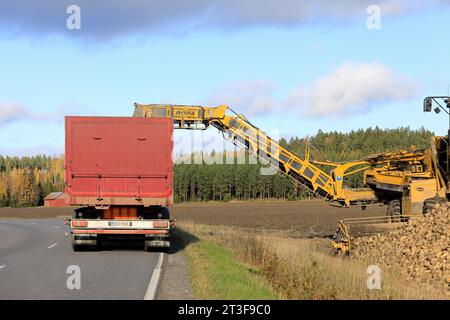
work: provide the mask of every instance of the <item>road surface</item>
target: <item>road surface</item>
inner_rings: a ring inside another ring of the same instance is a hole
[[[115,247],[102,251],[73,252],[70,243],[70,237],[62,219],[44,219],[28,220],[18,219],[14,220],[0,220],[0,299],[142,299],[154,289],[148,287],[154,271],[161,263],[162,254],[156,252],[146,253],[140,246],[128,247]]]

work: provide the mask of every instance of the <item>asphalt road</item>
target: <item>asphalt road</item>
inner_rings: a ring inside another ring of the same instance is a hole
[[[24,220],[0,220],[0,299],[143,299],[146,294],[153,272],[157,264],[160,254],[156,252],[149,253],[144,251],[141,246],[127,247],[114,246],[102,251],[73,252],[70,243],[70,237],[62,219],[48,219]],[[81,289],[76,289],[79,283]]]

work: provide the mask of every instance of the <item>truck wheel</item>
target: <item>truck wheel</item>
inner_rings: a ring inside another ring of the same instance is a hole
[[[100,251],[102,251],[103,245],[102,237],[99,235],[97,235],[97,242],[95,246],[94,245],[95,250]]]
[[[83,250],[84,248],[82,245],[72,244],[72,248],[74,252],[78,252]]]
[[[145,244],[144,245],[144,250],[147,252],[154,252],[155,250],[155,248],[149,245]]]
[[[147,244],[147,240],[144,245],[144,250],[147,252],[156,252],[169,253],[170,249],[170,245],[169,247],[156,246],[153,246],[149,244]]]
[[[391,222],[402,222],[402,216],[401,205],[401,201],[397,199],[398,200],[393,200],[389,202],[389,204],[387,213],[388,217],[390,217]]]

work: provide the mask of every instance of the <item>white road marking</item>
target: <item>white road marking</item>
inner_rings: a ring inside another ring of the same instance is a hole
[[[3,265],[0,265],[0,270],[5,268],[7,266]]]
[[[158,257],[158,260],[149,283],[146,293],[144,297],[144,300],[154,300],[155,298],[162,270],[162,265],[164,257],[164,253],[161,252]]]
[[[55,229],[59,229],[61,227],[57,226],[54,226]]]
[[[47,247],[49,249],[55,247],[57,244],[57,242]]]
[[[38,223],[36,222],[29,222],[29,224],[33,224],[34,225]]]

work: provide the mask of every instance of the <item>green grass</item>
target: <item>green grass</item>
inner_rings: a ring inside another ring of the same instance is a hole
[[[277,295],[270,290],[268,285],[259,277],[253,273],[251,269],[238,262],[229,250],[219,246],[210,241],[204,240],[198,240],[185,248],[185,254],[187,255],[189,262],[194,294],[197,299],[229,299],[233,300],[246,299],[277,299]]]

